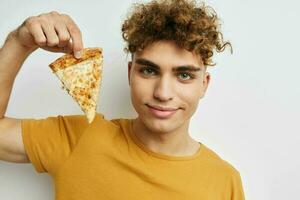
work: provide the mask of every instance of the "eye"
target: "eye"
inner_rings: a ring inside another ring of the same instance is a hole
[[[144,67],[140,69],[139,72],[142,73],[142,74],[147,76],[148,75],[154,75],[156,72],[157,74],[156,70],[150,67]],[[181,72],[183,73],[178,73],[178,77],[179,76],[183,77],[181,78],[180,79],[185,81],[194,79],[194,75],[186,72]]]
[[[143,73],[146,72],[150,72],[148,71],[152,72],[150,71],[154,72],[154,70],[149,67],[144,67],[142,68],[141,68],[140,72],[146,75],[148,75],[148,73]]]
[[[187,75],[185,76],[181,76],[184,77],[191,77],[187,79],[183,78],[183,80],[189,80],[194,78],[195,77],[191,74],[187,73],[181,73],[178,75]]]

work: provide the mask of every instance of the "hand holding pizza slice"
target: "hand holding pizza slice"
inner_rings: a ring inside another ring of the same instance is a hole
[[[49,66],[59,79],[62,82],[63,86],[66,90],[79,105],[81,109],[85,114],[89,123],[92,122],[96,114],[97,104],[100,88],[102,77],[103,58],[103,54],[102,48],[96,47],[92,48],[84,48],[81,59],[76,59],[73,54],[66,54],[54,61]]]

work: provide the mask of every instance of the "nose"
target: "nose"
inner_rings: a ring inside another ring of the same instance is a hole
[[[173,98],[174,93],[173,91],[171,79],[166,76],[164,76],[157,80],[157,82],[156,82],[153,95],[155,99],[162,102],[172,100]]]

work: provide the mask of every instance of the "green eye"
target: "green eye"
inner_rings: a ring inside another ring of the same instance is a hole
[[[151,71],[149,72],[153,71],[152,72],[154,71],[150,68],[143,68],[141,71],[144,75],[145,73],[143,72],[148,71],[148,72]],[[147,74],[149,73],[146,73],[146,75]]]
[[[154,73],[155,75],[156,71],[150,67],[144,67],[142,68],[138,71],[144,75],[154,75],[151,73]],[[179,73],[178,76],[182,75],[184,75],[180,77],[183,77],[179,79],[184,80],[189,80],[194,79],[194,75],[193,75],[189,73],[183,72],[184,73]]]
[[[185,79],[185,78],[182,80],[188,80],[193,78],[192,75],[191,75],[188,73],[182,73],[179,75],[188,75],[183,77],[191,77],[189,79]]]
[[[140,72],[145,75],[150,75],[154,72],[156,72],[154,70],[149,67],[145,67],[141,69]]]

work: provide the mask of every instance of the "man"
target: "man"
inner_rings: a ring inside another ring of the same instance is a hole
[[[133,105],[138,114],[136,119],[117,119],[107,120],[101,113],[97,113],[95,120],[89,125],[83,115],[49,117],[45,119],[17,119],[4,116],[15,77],[26,58],[35,50],[39,48],[54,52],[73,52],[78,59],[83,46],[80,30],[70,16],[56,12],[48,13],[26,19],[22,25],[10,33],[0,52],[0,89],[1,93],[0,110],[0,160],[23,163],[31,162],[39,173],[48,172],[55,182],[56,200],[75,199],[183,199],[191,200],[205,199],[244,200],[244,195],[240,175],[235,168],[202,143],[191,138],[188,132],[190,118],[196,110],[200,99],[204,97],[210,78],[206,67],[213,64],[211,59],[213,50],[222,51],[228,43],[223,42],[218,26],[218,19],[204,4],[199,7],[192,1],[176,0],[174,1],[155,1],[137,5],[131,15],[122,25],[123,37],[127,43],[126,51],[132,53],[132,60],[128,64],[128,77]]]

